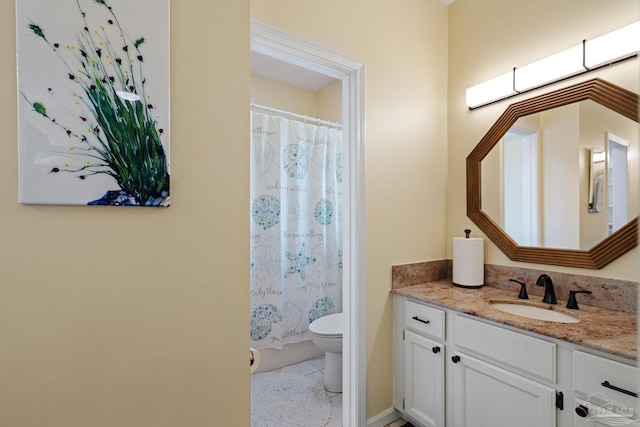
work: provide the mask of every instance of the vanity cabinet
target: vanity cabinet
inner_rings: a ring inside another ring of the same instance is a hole
[[[405,389],[403,411],[426,427],[436,427],[444,425],[444,358],[443,345],[406,329],[404,343],[404,379]]]
[[[404,386],[402,402],[402,407],[404,412],[425,427],[438,427],[444,425],[445,403],[445,382],[444,369],[445,365],[444,331],[444,323],[445,315],[444,311],[410,301],[406,301],[404,305],[403,336],[403,380]]]
[[[480,360],[460,352],[454,355],[456,366],[452,368],[454,379],[454,406],[455,426],[464,427],[509,427],[513,426],[524,427],[550,427],[555,426],[555,390],[489,363]]]
[[[640,408],[637,392],[638,370],[633,362],[611,356],[566,342],[526,332],[510,326],[492,323],[451,309],[432,305],[400,295],[393,297],[394,311],[394,407],[417,427],[597,427],[611,425],[611,419],[605,419],[603,409],[609,408],[624,425],[640,426],[637,421]]]
[[[541,382],[554,383],[556,370],[556,344],[491,325],[458,315],[454,315],[454,330],[456,351],[452,358],[453,395],[454,419],[453,425],[463,427],[516,426],[523,427],[552,427],[556,425],[556,389]]]
[[[575,396],[574,401],[574,427],[594,427],[616,425],[640,426],[638,419],[638,412],[640,408],[640,401],[638,397],[638,371],[636,367],[614,361],[580,351],[573,351],[573,380]]]

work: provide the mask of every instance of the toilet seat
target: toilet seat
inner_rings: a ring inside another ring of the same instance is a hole
[[[309,334],[314,344],[321,350],[325,352],[324,386],[327,391],[337,393],[342,393],[342,344],[343,318],[342,313],[337,313],[319,318],[309,324]]]
[[[319,337],[330,338],[342,338],[343,330],[343,322],[342,313],[337,313],[318,318],[309,325],[309,332]]]

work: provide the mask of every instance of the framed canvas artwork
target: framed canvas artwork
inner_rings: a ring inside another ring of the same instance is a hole
[[[170,205],[169,138],[169,0],[21,0],[16,2],[17,18],[19,201],[26,204],[107,205],[165,207]]]

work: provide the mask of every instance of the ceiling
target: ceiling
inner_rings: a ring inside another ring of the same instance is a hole
[[[259,76],[316,92],[335,80],[334,78],[295,65],[252,51],[251,54],[251,73]]]

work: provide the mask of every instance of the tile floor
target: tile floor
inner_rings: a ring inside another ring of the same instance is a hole
[[[275,372],[285,372],[302,374],[316,381],[320,384],[323,384],[324,380],[325,357],[323,356],[305,361],[292,365],[287,366],[274,371]],[[332,417],[326,425],[322,426],[314,426],[310,425],[309,427],[342,427],[342,393],[327,393],[329,394],[332,407]]]
[[[324,381],[325,355],[319,357],[281,368],[272,372],[279,372],[298,373],[306,376],[318,382],[318,384],[323,384]],[[332,417],[326,425],[322,426],[315,426],[309,425],[309,427],[342,427],[342,393],[329,393],[332,408]],[[414,427],[408,422],[401,419],[399,419],[385,427]]]

